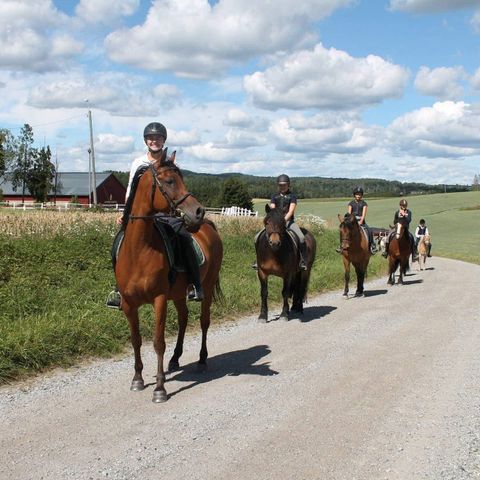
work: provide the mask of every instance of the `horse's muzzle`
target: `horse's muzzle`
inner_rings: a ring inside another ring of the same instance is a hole
[[[193,211],[181,211],[181,215],[184,221],[187,231],[194,233],[198,231],[204,220],[205,213],[205,209],[200,206]]]

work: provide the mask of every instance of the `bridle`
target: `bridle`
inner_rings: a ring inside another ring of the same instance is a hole
[[[166,200],[169,206],[169,212],[164,215],[174,217],[184,217],[185,213],[178,208],[188,197],[192,195],[189,191],[179,199],[172,199],[161,180],[157,176],[170,170],[178,172],[178,168],[169,166],[165,167],[162,167],[157,171],[153,163],[149,165],[152,174],[151,207],[154,211],[154,202],[156,190],[158,188]],[[142,216],[130,215],[128,220],[146,219],[150,219],[154,218],[156,214]]]

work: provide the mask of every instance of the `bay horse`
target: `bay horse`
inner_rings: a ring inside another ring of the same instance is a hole
[[[257,272],[261,287],[261,307],[258,319],[261,322],[267,322],[268,316],[268,307],[267,303],[268,293],[268,276],[273,275],[283,279],[282,295],[283,299],[283,307],[279,319],[289,321],[289,300],[292,296],[292,312],[303,314],[303,304],[305,300],[312,266],[314,262],[316,253],[316,241],[313,235],[305,229],[301,228],[305,237],[307,256],[304,260],[307,265],[307,270],[300,270],[299,265],[300,253],[288,231],[283,212],[278,208],[272,208],[267,204],[265,208],[266,214],[264,221],[265,230],[260,235],[256,244]]]
[[[398,283],[403,285],[403,277],[409,269],[409,259],[412,252],[412,245],[409,233],[408,224],[407,220],[401,217],[398,222],[392,227],[393,231],[388,247],[389,275],[387,283],[389,285],[395,285],[395,273],[398,267],[400,272],[398,280]]]
[[[417,248],[418,248],[419,262],[419,269],[420,271],[425,269],[426,261],[426,259],[428,255],[429,247],[431,243],[431,238],[429,234],[425,234],[420,237]]]
[[[179,367],[179,359],[183,352],[183,342],[188,319],[188,310],[186,302],[187,279],[185,273],[179,273],[172,285],[169,276],[170,268],[165,245],[154,224],[155,214],[159,212],[172,216],[180,216],[204,253],[205,260],[200,269],[204,298],[202,302],[200,319],[202,338],[198,365],[200,370],[206,368],[207,353],[207,333],[210,322],[210,309],[213,298],[220,294],[219,275],[223,253],[222,242],[213,222],[204,220],[205,210],[190,192],[186,190],[181,171],[175,164],[175,152],[168,160],[164,149],[161,159],[149,165],[137,181],[135,190],[130,196],[126,209],[130,208],[130,215],[123,217],[124,238],[119,252],[115,270],[117,285],[122,298],[121,307],[129,322],[131,337],[135,360],[134,366],[135,372],[131,385],[131,391],[141,391],[146,387],[142,376],[143,364],[141,358],[141,349],[142,341],[139,329],[139,319],[138,310],[141,305],[152,304],[154,308],[155,324],[153,343],[157,358],[156,385],[153,394],[153,402],[160,403],[168,399],[165,387],[164,357],[165,349],[165,328],[168,300],[173,300],[178,316],[179,329],[175,350],[169,364],[169,371]]]
[[[364,282],[371,254],[368,237],[363,231],[355,215],[347,213],[343,218],[339,215],[338,216],[340,223],[339,227],[340,237],[340,243],[342,251],[342,256],[344,267],[344,289],[343,296],[348,298],[350,274],[350,267],[352,263],[356,271],[357,285],[355,297],[361,297],[364,293]]]

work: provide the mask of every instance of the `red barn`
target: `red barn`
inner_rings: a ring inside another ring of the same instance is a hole
[[[93,188],[90,187],[89,172],[59,172],[57,176],[57,184],[56,193],[54,187],[48,195],[48,202],[70,202],[74,199],[78,203],[87,205],[93,203]],[[113,173],[96,173],[96,185],[97,201],[99,204],[112,203],[124,204],[125,200],[126,188]],[[16,202],[22,202],[22,186],[18,187],[16,191],[13,190],[13,185],[8,181],[1,183],[0,188],[3,192],[3,201]],[[34,200],[26,189],[25,196],[25,202],[33,202]]]

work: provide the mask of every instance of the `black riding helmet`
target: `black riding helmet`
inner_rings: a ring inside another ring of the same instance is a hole
[[[358,186],[353,189],[353,195],[359,194],[363,195],[364,193],[363,188],[359,186]]]
[[[277,183],[285,183],[290,184],[290,180],[289,176],[285,174],[282,174],[277,177]]]
[[[144,130],[143,134],[144,138],[149,135],[159,135],[163,136],[164,139],[167,140],[167,131],[166,127],[162,124],[157,122],[152,122],[147,125]]]

